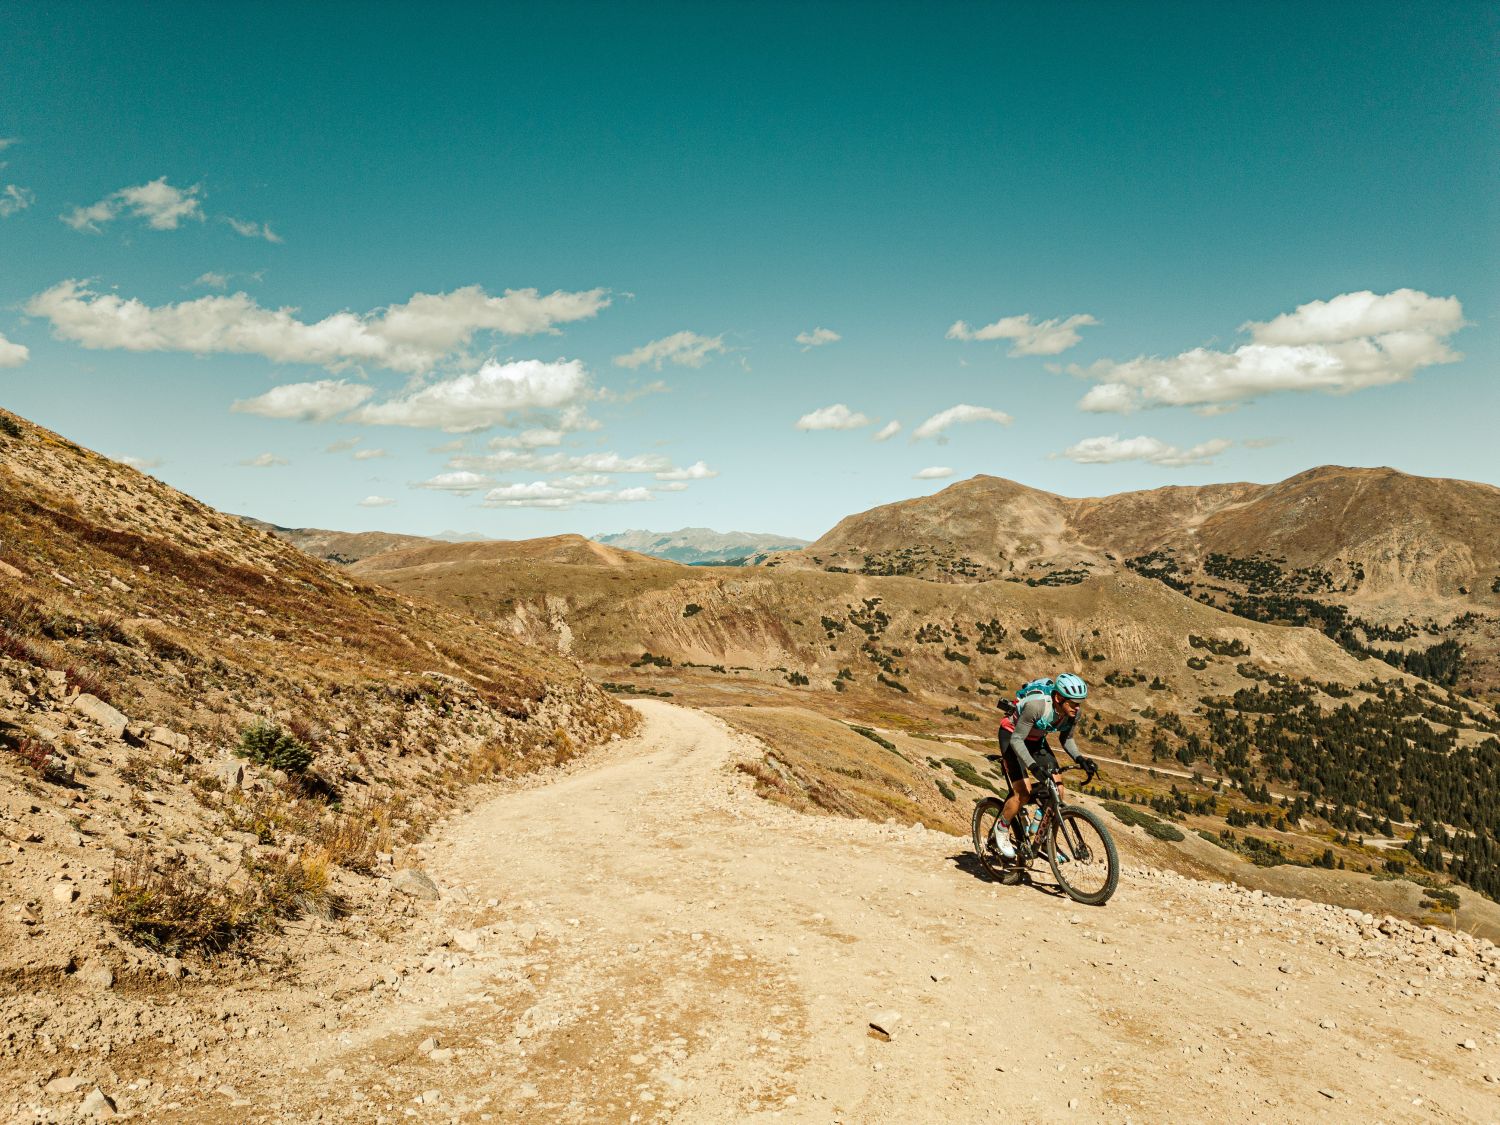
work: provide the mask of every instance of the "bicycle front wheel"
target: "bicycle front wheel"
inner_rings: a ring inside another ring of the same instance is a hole
[[[1052,826],[1047,852],[1052,872],[1059,886],[1074,900],[1084,905],[1103,905],[1112,895],[1118,886],[1119,864],[1115,843],[1100,818],[1090,810],[1075,806],[1063,806]]]

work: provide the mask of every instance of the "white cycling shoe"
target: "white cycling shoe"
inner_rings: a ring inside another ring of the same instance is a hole
[[[997,821],[991,833],[991,843],[995,850],[1004,858],[1008,860],[1016,860],[1017,854],[1008,827]]]

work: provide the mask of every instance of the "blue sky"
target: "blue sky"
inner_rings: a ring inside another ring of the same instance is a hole
[[[1376,465],[1497,483],[1497,135],[1499,9],[1492,5],[884,4],[235,5],[11,6],[0,57],[0,404],[226,509],[296,526],[521,536],[699,525],[817,536],[844,515],[986,472],[1073,496],[1225,480],[1275,480],[1321,463]]]

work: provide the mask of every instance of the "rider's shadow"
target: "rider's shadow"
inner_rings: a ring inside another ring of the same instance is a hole
[[[950,861],[957,869],[982,881],[1005,886],[1026,886],[1054,898],[1063,898],[1065,894],[1061,887],[1051,881],[1039,881],[1033,876],[1027,878],[1023,883],[1005,884],[986,868],[972,851],[966,850],[949,856]]]

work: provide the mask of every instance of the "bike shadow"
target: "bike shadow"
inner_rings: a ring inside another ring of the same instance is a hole
[[[1034,872],[1028,872],[1027,876],[1017,883],[1007,884],[990,872],[972,851],[966,850],[948,857],[955,868],[982,881],[1005,886],[1027,886],[1048,896],[1061,899],[1067,896],[1060,886],[1048,879],[1040,881],[1036,878]]]

